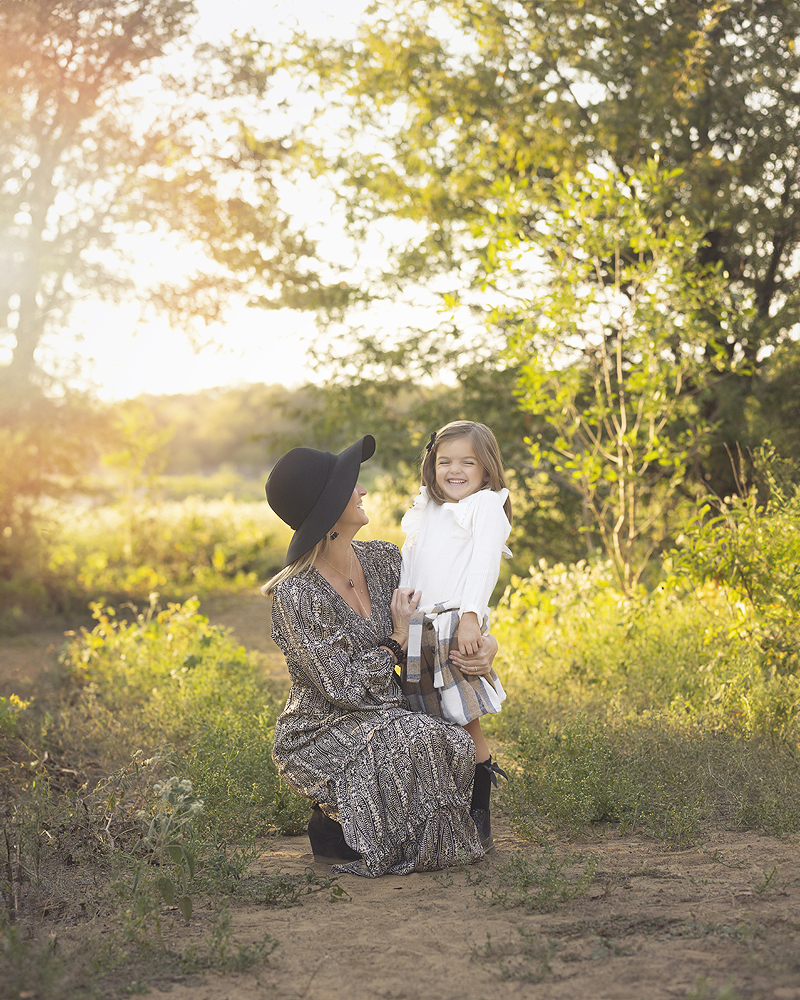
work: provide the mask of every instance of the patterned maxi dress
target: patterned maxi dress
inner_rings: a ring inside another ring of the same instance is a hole
[[[297,791],[320,804],[324,813],[341,822],[347,843],[362,855],[362,861],[339,865],[334,870],[371,877],[434,870],[483,856],[469,809],[474,770],[474,743],[463,729],[444,720],[411,713],[396,679],[393,656],[376,642],[392,632],[390,600],[399,578],[400,553],[397,547],[381,540],[353,543],[368,585],[372,608],[372,621],[356,614],[317,570],[281,582],[273,593],[273,637],[285,655],[292,682],[286,706],[276,725],[273,756],[281,776]]]

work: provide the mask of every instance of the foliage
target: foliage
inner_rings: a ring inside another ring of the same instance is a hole
[[[492,905],[499,905],[507,908],[520,907],[531,912],[551,912],[562,902],[584,896],[590,885],[597,867],[598,858],[577,853],[557,854],[551,847],[542,850],[524,853],[516,852],[508,861],[495,865],[491,882],[485,890],[479,890],[475,893]]]
[[[640,590],[627,599],[618,594],[609,565],[539,567],[527,581],[514,580],[491,626],[500,641],[504,664],[500,671],[513,697],[492,724],[494,735],[507,740],[519,766],[505,794],[518,828],[526,835],[545,840],[550,830],[574,833],[595,822],[615,822],[624,832],[639,829],[676,844],[694,841],[707,826],[756,827],[781,834],[799,828],[797,806],[800,777],[796,755],[800,729],[800,672],[784,659],[784,672],[777,671],[774,650],[752,624],[763,612],[738,583],[738,560],[730,558],[731,579],[698,585],[687,577],[669,576],[650,594]],[[725,546],[731,528],[721,520],[697,527],[690,562]],[[792,532],[773,533],[769,515],[756,515],[758,539],[774,539],[776,557],[795,543]]]
[[[30,707],[31,701],[25,701],[15,694],[11,693],[8,697],[0,696],[0,737],[16,736],[17,732],[20,714]]]
[[[69,309],[77,297],[86,293],[119,301],[128,296],[167,312],[173,321],[199,334],[197,323],[218,319],[230,298],[247,294],[253,304],[270,307],[280,304],[282,290],[293,306],[316,305],[325,297],[324,284],[307,266],[314,249],[303,236],[293,231],[278,204],[273,177],[287,153],[288,142],[255,138],[239,121],[229,99],[236,90],[236,74],[208,49],[195,53],[190,34],[197,13],[192,0],[101,0],[90,5],[74,0],[46,8],[11,0],[0,9],[2,98],[0,231],[6,256],[2,273],[3,328],[15,338],[12,361],[2,373],[5,392],[24,397],[53,375],[42,373],[40,347],[48,335],[65,331]],[[152,276],[146,293],[125,265],[125,250],[148,233],[156,246],[191,246],[201,254],[197,272],[186,279],[162,272]]]
[[[614,718],[603,723],[579,717],[550,723],[537,712],[517,713],[503,723],[510,728],[518,770],[504,795],[517,829],[526,837],[545,842],[552,833],[573,836],[598,823],[614,823],[622,833],[642,832],[677,847],[696,842],[709,828],[760,829],[782,836],[800,828],[800,813],[796,806],[800,772],[792,746],[776,743],[763,734],[715,733],[698,725],[692,727],[664,713],[639,719]]]
[[[628,178],[580,176],[556,188],[558,206],[539,227],[542,241],[551,247],[545,287],[529,301],[496,311],[492,320],[510,328],[508,354],[519,370],[518,394],[521,408],[545,420],[554,433],[549,439],[541,434],[531,444],[534,466],[544,458],[557,474],[572,480],[592,520],[586,531],[597,530],[623,593],[631,594],[652,555],[668,536],[690,471],[707,453],[713,429],[702,413],[701,398],[720,371],[731,367],[717,340],[744,320],[745,313],[731,304],[724,308],[725,280],[712,270],[691,270],[704,241],[703,231],[681,214],[660,224],[658,206],[669,200],[678,178],[651,164],[640,174]],[[506,228],[495,227],[495,282],[518,269],[518,258],[530,249],[530,241],[519,238],[516,189],[497,194],[505,208]]]
[[[76,489],[88,464],[96,457],[96,449],[106,438],[105,429],[96,423],[93,409],[86,400],[69,397],[59,401],[38,399],[15,408],[4,405],[6,401],[0,401],[0,566],[0,625],[12,626],[25,610],[47,604],[48,519],[44,516],[39,504],[42,494],[58,500],[68,498]]]
[[[682,723],[694,722],[714,731],[766,733],[790,742],[798,736],[800,675],[776,675],[760,647],[741,626],[746,613],[742,591],[712,583],[696,588],[687,580],[668,576],[651,594],[641,591],[627,599],[618,594],[608,564],[577,565],[568,569],[562,566],[534,568],[528,581],[515,578],[493,620],[492,629],[499,639],[510,677],[523,688],[535,685],[537,706],[542,713],[575,714],[585,711],[598,718],[666,711]]]
[[[172,760],[204,798],[201,831],[224,840],[253,837],[275,827],[294,832],[307,814],[307,803],[283,786],[271,758],[272,729],[282,704],[260,677],[258,665],[221,630],[208,624],[208,620],[198,613],[196,600],[159,611],[153,606],[132,621],[119,620],[112,609],[96,607],[97,626],[75,638],[64,654],[65,663],[83,690],[83,696],[61,719],[66,739],[75,727],[83,733],[83,742],[106,759],[129,755],[143,744],[166,741],[176,747]],[[132,721],[123,722],[121,717],[133,711]]]
[[[763,656],[763,669],[767,675],[798,675],[800,671],[800,635],[797,627],[800,616],[800,486],[785,488],[770,474],[768,480],[769,497],[765,503],[759,501],[758,491],[753,487],[744,497],[733,496],[723,500],[713,497],[706,498],[697,516],[687,525],[679,538],[675,563],[687,569],[699,580],[724,581],[742,593],[738,619],[730,628],[729,638],[752,642]]]
[[[148,853],[148,865],[156,865],[163,871],[170,861],[175,872],[172,876],[162,873],[156,880],[156,886],[167,906],[171,906],[176,899],[178,907],[185,921],[189,923],[192,913],[192,901],[189,890],[194,879],[196,858],[193,843],[196,823],[203,811],[203,802],[194,795],[191,781],[174,776],[153,786],[153,791],[158,797],[156,808],[150,818],[142,813],[141,819],[149,818],[147,831],[138,846],[144,846]],[[138,868],[133,891],[144,869],[143,865]]]
[[[93,600],[148,602],[151,592],[163,593],[167,599],[180,599],[199,594],[252,588],[282,565],[289,531],[269,510],[265,502],[238,505],[230,499],[206,502],[193,497],[180,503],[147,503],[134,498],[127,504],[98,507],[74,504],[38,508],[40,521],[48,526],[36,537],[41,564],[36,570],[35,584],[39,612],[80,612]],[[26,601],[25,580],[15,573],[6,583],[8,618],[1,624],[11,628],[32,602]]]
[[[330,179],[356,239],[375,222],[394,249],[385,268],[367,266],[364,286],[376,298],[405,286],[413,298],[421,285],[464,304],[435,330],[360,336],[341,361],[351,380],[374,392],[376,378],[394,402],[393,371],[452,369],[455,378],[477,358],[484,367],[501,371],[500,351],[524,317],[528,287],[541,279],[529,268],[488,295],[486,283],[495,273],[498,242],[512,225],[521,245],[550,254],[550,213],[564,213],[563,190],[600,171],[624,185],[656,156],[666,171],[681,170],[681,179],[662,200],[648,205],[656,232],[685,217],[701,229],[703,240],[691,240],[692,264],[717,267],[726,285],[725,298],[752,304],[721,335],[717,364],[727,377],[713,381],[699,401],[701,418],[716,426],[712,450],[688,470],[691,479],[726,494],[734,484],[724,443],[749,444],[754,431],[742,418],[759,390],[765,348],[787,341],[800,316],[798,188],[795,184],[799,13],[793,1],[720,4],[713,0],[686,0],[644,8],[639,0],[548,0],[535,6],[504,0],[412,0],[371,6],[350,41],[298,38],[284,58],[328,104],[335,104],[345,125],[316,141],[313,128],[298,150],[302,166]],[[489,312],[498,300],[504,302],[503,322],[494,324],[489,338],[474,336],[474,312]],[[494,409],[489,380],[467,416],[480,419]],[[513,219],[508,215],[508,189],[517,192]],[[602,226],[603,205],[597,204],[597,226]]]

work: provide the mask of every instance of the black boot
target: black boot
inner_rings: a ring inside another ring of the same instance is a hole
[[[318,805],[314,805],[307,829],[315,862],[328,863],[338,863],[344,861],[361,860],[361,855],[353,849],[346,843],[341,825],[324,814]]]
[[[494,850],[494,845],[491,832],[490,805],[490,795],[492,785],[497,786],[497,773],[507,778],[507,774],[498,764],[493,762],[491,756],[487,760],[476,764],[470,813],[477,829],[479,838],[484,851],[488,852]]]

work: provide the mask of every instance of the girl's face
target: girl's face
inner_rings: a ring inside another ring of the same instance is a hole
[[[465,435],[448,440],[436,449],[436,481],[437,485],[448,502],[457,502],[479,491],[489,479],[488,473],[475,456],[474,449],[469,437]]]
[[[362,501],[367,492],[360,484],[356,484],[347,506],[332,530],[338,529],[341,533],[342,528],[346,529],[349,528],[353,533],[357,532],[360,528],[369,523],[369,518],[365,512],[363,506]]]

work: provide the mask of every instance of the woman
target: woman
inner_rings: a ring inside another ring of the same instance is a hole
[[[273,596],[273,637],[284,653],[292,680],[290,695],[276,726],[273,757],[284,780],[315,803],[308,830],[315,859],[338,862],[337,870],[372,877],[438,869],[484,854],[469,809],[475,769],[474,745],[463,729],[441,719],[410,713],[394,672],[407,650],[409,621],[420,597],[409,588],[397,589],[401,554],[395,545],[381,541],[353,542],[354,536],[369,521],[361,503],[366,491],[357,484],[360,465],[374,454],[375,440],[369,434],[338,455],[296,447],[278,460],[265,487],[271,508],[296,531],[288,548],[285,568],[263,588]],[[466,673],[488,673],[497,645],[490,639],[474,657],[458,657],[458,666]]]

